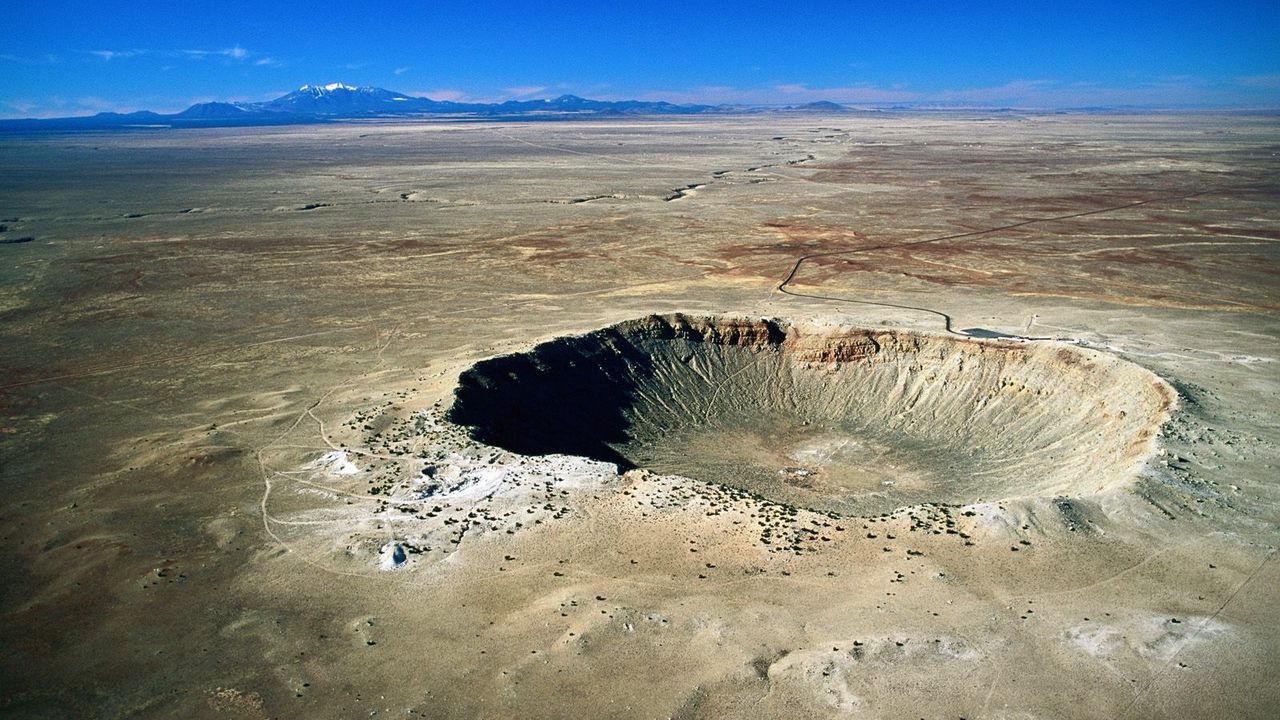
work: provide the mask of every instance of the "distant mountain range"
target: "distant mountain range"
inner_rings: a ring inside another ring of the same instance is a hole
[[[304,85],[297,90],[269,101],[253,103],[208,102],[196,104],[178,113],[162,114],[146,111],[123,113],[104,112],[91,116],[39,119],[0,120],[0,130],[59,130],[143,127],[214,127],[317,123],[359,119],[447,116],[487,118],[532,118],[557,119],[637,115],[688,115],[753,111],[741,106],[684,104],[637,100],[603,101],[565,95],[551,99],[513,100],[500,103],[463,103],[411,96],[377,87],[356,87],[339,83]],[[781,109],[811,112],[852,112],[848,107],[823,101]]]

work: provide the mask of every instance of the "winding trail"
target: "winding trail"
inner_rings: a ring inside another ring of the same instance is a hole
[[[786,277],[774,290],[790,296],[909,310],[931,314],[942,318],[946,332],[955,335],[968,336],[953,329],[951,316],[943,312],[926,307],[844,298],[799,292],[787,288],[793,285],[804,263],[811,259],[859,254],[982,236],[1036,224],[1067,220],[1119,211],[1147,205],[1193,198],[1223,190],[1215,189],[1177,195],[1163,196],[1121,204],[1099,209],[1026,220],[977,230],[897,243],[881,244],[863,248],[813,253],[800,256],[795,262]]]

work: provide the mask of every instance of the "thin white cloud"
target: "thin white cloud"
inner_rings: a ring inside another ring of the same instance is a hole
[[[840,103],[867,103],[908,102],[916,100],[920,97],[920,93],[899,88],[886,88],[867,85],[857,85],[834,87],[816,88],[803,84],[783,84],[771,88],[783,97],[787,103],[801,102],[828,101]]]
[[[66,101],[67,107],[74,109],[77,113],[116,112],[125,113],[145,109],[135,102],[129,101],[119,101],[97,96],[82,96]]]
[[[87,53],[101,59],[105,62],[109,62],[115,59],[129,58],[147,54],[149,50],[134,49],[129,50],[92,50]]]
[[[465,92],[453,89],[437,89],[423,92],[412,92],[407,94],[414,96],[424,96],[434,100],[457,102],[467,100],[468,96]]]
[[[502,93],[489,94],[485,93],[473,93],[452,88],[436,88],[427,90],[417,89],[401,89],[406,95],[417,97],[425,97],[433,100],[466,103],[489,104],[496,104],[512,99],[509,95]]]
[[[1268,74],[1248,76],[1238,78],[1236,82],[1241,85],[1252,87],[1256,87],[1274,89],[1280,88],[1280,73]]]
[[[997,86],[980,87],[961,89],[945,90],[929,93],[927,99],[932,102],[987,103],[1014,103],[1044,95],[1053,89],[1053,83],[1040,80],[1014,80]]]
[[[520,86],[504,88],[503,90],[507,93],[514,99],[520,99],[529,97],[543,92],[548,89],[546,85],[529,85],[527,86]]]
[[[636,99],[689,104],[792,105],[823,100],[850,105],[907,104],[1000,107],[1036,109],[1100,106],[1142,106],[1146,107],[1280,105],[1280,75],[1263,75],[1236,79],[1234,83],[1212,82],[1202,77],[1182,75],[1153,78],[1143,83],[1125,86],[1111,86],[1085,82],[1067,83],[1037,79],[1016,79],[997,85],[927,90],[901,86],[856,85],[819,87],[801,83],[784,83],[763,87],[707,86],[676,90],[654,90],[636,93],[611,93],[591,96],[607,100]]]
[[[398,76],[402,75],[407,72],[412,68],[408,67],[398,67],[393,70],[394,74]]]
[[[3,102],[3,105],[24,116],[29,116],[32,112],[40,108],[40,104],[24,99],[16,99]]]
[[[0,54],[0,60],[13,63],[25,65],[47,65],[61,63],[61,57],[50,53],[38,56],[21,56],[10,54]]]
[[[870,103],[910,102],[921,99],[921,93],[900,88],[859,85],[835,87],[814,87],[797,82],[764,87],[748,88],[721,85],[705,86],[684,90],[655,90],[639,94],[636,99],[651,101],[664,101],[680,104],[778,105],[804,103],[824,100],[847,104]],[[622,94],[608,99],[624,99]]]
[[[201,59],[209,57],[221,57],[233,60],[244,60],[249,58],[253,53],[238,45],[229,48],[209,50],[203,49],[190,49],[181,51],[182,54],[194,59]]]
[[[1064,108],[1098,106],[1124,107],[1236,106],[1277,104],[1280,100],[1280,92],[1243,92],[1239,86],[1190,75],[1160,77],[1129,86],[1111,86],[1088,82],[1063,83],[1044,80],[1016,80],[999,86],[941,91],[929,94],[929,99],[938,102],[961,102],[1027,108]]]
[[[257,67],[282,67],[285,63],[275,57],[266,55],[245,48],[237,44],[229,48],[213,49],[190,49],[168,54],[174,57],[184,57],[191,60],[202,60],[210,58],[221,59],[224,64],[247,63]]]

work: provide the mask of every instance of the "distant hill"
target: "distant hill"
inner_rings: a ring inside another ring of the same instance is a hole
[[[178,113],[162,114],[146,111],[127,113],[100,113],[93,116],[41,119],[0,120],[0,130],[61,130],[119,128],[146,126],[201,127],[321,123],[348,119],[438,116],[513,117],[571,117],[625,115],[686,115],[721,111],[719,107],[706,105],[679,105],[671,103],[633,100],[613,101],[591,100],[569,94],[550,99],[514,100],[498,103],[463,103],[412,96],[376,87],[357,87],[339,83],[305,85],[276,99],[254,103],[205,102],[194,105]]]
[[[195,104],[173,117],[190,118],[220,118],[243,117],[249,112],[246,108],[231,103],[217,102],[208,102]]]
[[[831,101],[816,101],[789,108],[795,111],[812,112],[839,113],[852,111],[848,107]]]

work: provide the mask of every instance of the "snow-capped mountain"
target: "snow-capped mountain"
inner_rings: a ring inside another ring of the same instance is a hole
[[[374,87],[357,87],[339,83],[331,83],[324,85],[303,85],[297,90],[268,102],[255,104],[253,109],[270,112],[311,113],[323,115],[354,115],[382,113],[427,112],[433,109],[434,102],[426,98],[416,98],[396,92]]]
[[[320,86],[304,85],[299,88],[298,92],[303,93],[309,92],[317,96],[319,96],[338,91],[359,91],[363,88],[352,86],[339,82],[335,82]],[[367,87],[363,90],[375,90],[377,88]]]

